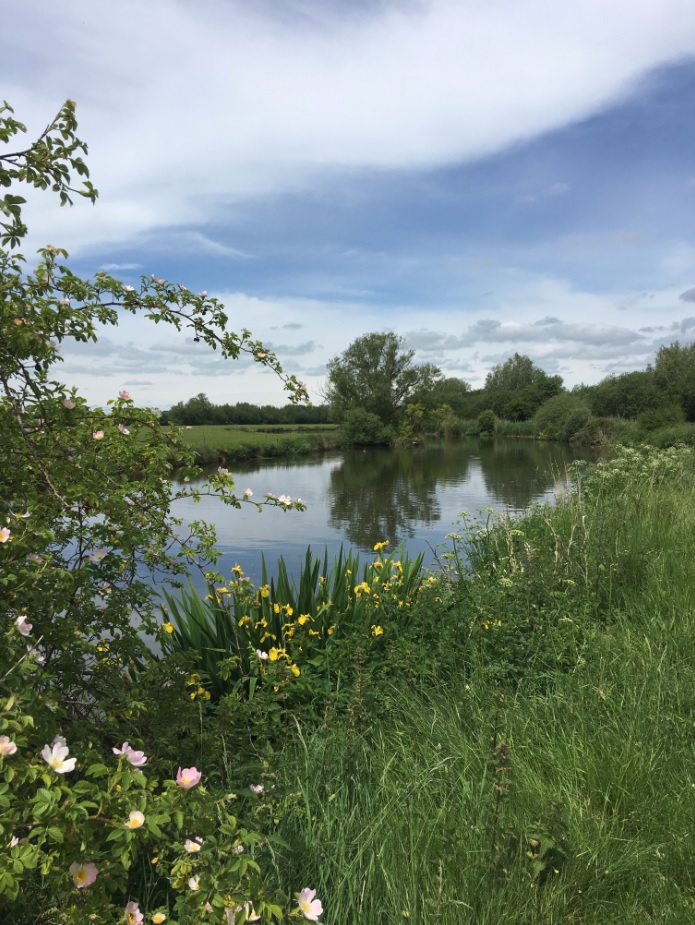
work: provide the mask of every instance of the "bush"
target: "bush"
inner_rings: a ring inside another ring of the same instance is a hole
[[[480,413],[477,420],[477,428],[480,436],[494,436],[496,424],[496,417],[494,411],[489,409]]]
[[[393,433],[390,427],[384,425],[377,415],[362,409],[352,409],[345,414],[341,427],[341,433],[346,444],[359,446],[376,445],[389,445],[393,439]]]
[[[568,442],[586,425],[591,415],[588,405],[580,398],[569,393],[561,393],[549,399],[538,409],[534,421],[535,430],[537,435],[547,439]]]

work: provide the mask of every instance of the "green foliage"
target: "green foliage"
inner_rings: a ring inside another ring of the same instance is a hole
[[[413,365],[414,350],[404,350],[404,339],[391,332],[368,334],[356,339],[341,355],[329,361],[326,397],[335,418],[341,425],[348,411],[360,409],[376,416],[385,425],[395,424],[399,412],[415,393],[429,391],[440,376],[439,370],[431,365]]]
[[[561,393],[551,398],[540,407],[536,413],[534,423],[537,435],[546,439],[557,440],[568,442],[586,425],[591,415],[590,409],[582,399],[569,393]]]
[[[393,429],[383,423],[381,418],[377,415],[361,408],[355,407],[346,411],[342,419],[340,430],[344,442],[349,445],[362,446],[389,445],[393,439]]]
[[[9,189],[0,206],[4,217],[0,263],[0,420],[4,457],[0,485],[3,525],[0,529],[0,832],[0,901],[6,918],[20,925],[30,922],[124,921],[127,903],[143,902],[149,917],[158,907],[166,910],[171,923],[225,922],[225,910],[253,902],[266,921],[282,914],[267,892],[259,861],[263,849],[257,820],[242,823],[232,792],[219,787],[220,775],[196,749],[185,665],[179,658],[156,660],[145,639],[163,633],[153,581],[175,582],[191,568],[204,568],[215,560],[214,534],[204,523],[193,524],[186,532],[174,512],[178,500],[210,493],[233,509],[245,502],[226,471],[217,472],[201,489],[188,490],[186,480],[201,476],[178,432],[164,429],[155,410],[139,407],[125,390],[108,403],[108,410],[90,408],[85,399],[56,378],[62,342],[96,342],[101,325],[115,325],[126,311],[187,331],[230,360],[245,352],[280,375],[291,395],[302,400],[304,389],[248,331],[230,332],[222,304],[177,284],[145,276],[135,288],[103,273],[84,280],[70,271],[63,249],[42,248],[36,270],[27,271],[24,256],[13,251],[27,232],[15,186],[23,183],[58,193],[64,205],[75,191],[93,201],[97,197],[80,154],[87,148],[77,136],[73,102],[68,102],[37,142],[0,156],[0,184]],[[207,773],[194,791],[174,782],[177,767],[192,766],[194,758]],[[0,140],[8,144],[23,128],[6,105],[0,112]],[[147,769],[112,752],[126,740],[148,755]],[[184,463],[180,488],[170,482],[172,454]],[[203,837],[204,849],[194,855],[184,848],[184,838]],[[300,509],[301,503],[267,497],[261,504]],[[144,815],[143,825],[127,823],[132,812]],[[84,178],[80,188],[73,187],[72,173]],[[192,875],[200,878],[198,891],[188,885]]]
[[[298,583],[290,579],[283,558],[279,559],[277,576],[269,578],[264,559],[261,584],[257,589],[237,565],[230,582],[218,587],[211,585],[204,601],[192,585],[177,598],[164,593],[174,630],[163,642],[171,652],[195,653],[195,665],[203,679],[201,696],[219,700],[227,693],[243,691],[246,698],[252,700],[257,690],[271,685],[284,703],[296,710],[302,702],[321,699],[322,709],[347,668],[338,652],[343,648],[382,646],[382,636],[392,640],[404,626],[404,613],[413,606],[422,585],[422,554],[412,560],[401,552],[384,555],[385,542],[376,544],[378,557],[360,570],[359,554],[341,552],[329,563],[327,551],[321,560],[308,549]]]
[[[477,421],[477,431],[482,436],[494,436],[496,424],[496,417],[494,411],[487,409],[479,414]]]
[[[562,390],[562,378],[558,376],[549,376],[541,369],[535,366],[529,357],[515,353],[512,357],[494,367],[487,375],[484,390],[486,405],[501,416],[506,416],[506,408],[514,420],[524,420],[532,416],[535,410],[544,402]]]

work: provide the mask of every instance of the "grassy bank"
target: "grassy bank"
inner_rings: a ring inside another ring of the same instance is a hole
[[[267,790],[261,805],[272,841],[269,859],[280,889],[310,881],[325,904],[325,925],[419,923],[632,925],[636,922],[690,923],[695,910],[695,867],[691,847],[695,810],[695,773],[692,760],[692,719],[695,714],[695,463],[692,451],[625,450],[585,472],[576,491],[554,508],[537,508],[521,521],[468,521],[442,557],[442,571],[396,602],[371,596],[373,611],[351,626],[349,610],[304,662],[301,644],[293,656],[302,673],[278,683],[279,674],[258,675],[254,708],[273,717],[272,730],[257,746]],[[295,639],[301,623],[294,614],[282,628]]]
[[[340,445],[336,425],[200,425],[182,428],[181,433],[186,442],[194,449],[198,465],[222,464],[247,459],[301,456],[336,448]]]

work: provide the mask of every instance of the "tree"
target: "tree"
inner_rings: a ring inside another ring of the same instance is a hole
[[[431,364],[413,365],[414,350],[404,350],[404,339],[391,332],[367,334],[357,339],[339,356],[329,361],[326,397],[336,421],[340,424],[349,410],[360,408],[376,416],[385,424],[390,425],[396,422],[399,412],[415,393],[431,389],[440,376],[440,371]]]
[[[155,411],[139,407],[124,389],[102,411],[60,382],[56,370],[62,341],[96,342],[101,325],[117,325],[121,312],[143,312],[150,320],[184,328],[229,359],[246,352],[279,374],[292,395],[300,399],[304,389],[248,331],[231,332],[221,303],[165,280],[143,277],[137,289],[101,272],[92,279],[79,278],[65,265],[66,252],[56,247],[42,248],[37,269],[27,273],[24,257],[14,251],[27,233],[18,183],[56,192],[65,205],[75,193],[94,201],[98,193],[86,178],[77,189],[71,177],[87,178],[86,146],[78,137],[74,103],[68,101],[36,142],[0,155],[0,185],[8,191],[0,201],[0,415],[4,457],[0,473],[0,761],[3,783],[0,823],[0,905],[12,922],[143,921],[136,899],[145,890],[171,901],[178,921],[195,921],[215,881],[218,921],[224,916],[222,896],[233,905],[255,901],[266,916],[281,914],[263,901],[261,871],[234,852],[235,844],[259,845],[259,834],[246,830],[230,812],[226,796],[216,796],[192,764],[185,660],[154,659],[142,634],[166,634],[153,580],[174,582],[192,568],[208,569],[215,562],[214,535],[204,524],[194,524],[187,533],[171,511],[179,499],[200,494],[170,483],[172,453],[185,463],[184,479],[201,476],[184,441],[163,429]],[[193,864],[184,850],[172,851],[188,831],[209,839],[209,867],[201,868],[200,893],[186,886]],[[228,473],[220,470],[203,489],[235,509],[243,504]],[[8,143],[26,130],[6,104],[0,108],[0,142]],[[150,859],[161,850],[160,867],[152,868]],[[284,499],[282,509],[302,506]]]
[[[695,421],[695,344],[682,346],[677,342],[668,346],[661,347],[657,354],[654,369],[654,379],[657,386],[667,396],[663,403],[677,402],[681,405],[688,421]]]
[[[532,415],[536,408],[562,390],[562,376],[550,376],[541,369],[535,366],[530,357],[516,353],[503,363],[495,366],[487,375],[484,390],[488,406],[499,415],[504,415],[506,406],[510,405],[510,411],[516,418],[523,419]],[[520,399],[525,400],[523,406],[517,404]]]
[[[652,368],[646,370],[608,376],[591,389],[588,400],[594,414],[603,417],[620,417],[633,419],[643,412],[654,409],[670,402],[668,396],[658,388]]]

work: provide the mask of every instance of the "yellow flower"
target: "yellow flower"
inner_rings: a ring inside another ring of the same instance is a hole
[[[243,574],[243,570],[237,563],[231,570],[232,574],[237,574],[240,578]]]
[[[165,622],[162,626],[162,627],[166,632],[170,634],[174,632],[174,627],[172,623],[170,622]]]
[[[383,541],[375,544],[374,549],[375,552],[379,552],[386,548],[389,544],[389,542],[387,541]]]
[[[279,614],[280,612],[280,605],[279,605],[276,603],[274,603],[273,608],[273,610],[275,614]]]
[[[264,585],[259,589],[261,597],[264,598],[268,598],[270,593],[268,585]]]
[[[306,614],[302,614],[304,615],[300,615],[297,622],[302,626],[304,625],[312,619],[310,615]]]
[[[383,628],[379,625],[373,625],[371,626],[372,632],[372,636],[379,636],[383,634],[384,632]]]
[[[333,634],[335,629],[335,625],[332,626],[327,629],[327,633],[329,636]]]
[[[320,635],[320,633],[318,631],[311,629],[310,628],[308,632],[310,636],[319,637]]]
[[[238,620],[238,627],[242,627],[246,625],[251,623],[251,618],[247,615]]]
[[[301,672],[300,673],[300,668],[295,664],[294,664],[290,666],[290,668],[292,673],[295,677],[299,677]]]
[[[286,615],[290,618],[292,616],[294,612],[293,608],[289,605],[285,605],[284,607]]]
[[[275,647],[271,647],[268,654],[271,661],[277,661],[281,652]]]

